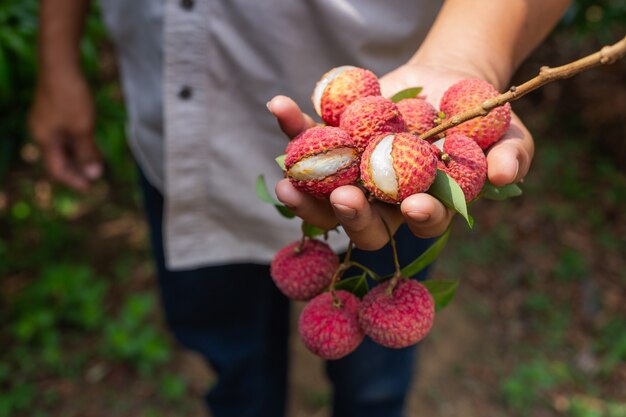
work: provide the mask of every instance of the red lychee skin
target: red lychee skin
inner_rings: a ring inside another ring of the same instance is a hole
[[[303,246],[299,251],[300,242],[295,242],[283,248],[275,254],[270,267],[270,273],[274,282],[281,292],[289,298],[296,300],[309,300],[320,293],[329,286],[333,275],[339,265],[339,258],[326,243],[313,239],[306,239]]]
[[[443,146],[443,151],[438,162],[438,168],[446,173],[459,184],[465,196],[466,202],[470,202],[481,192],[487,177],[487,160],[484,153],[477,143],[462,134],[457,133],[446,136]]]
[[[359,177],[359,159],[354,140],[345,132],[338,127],[318,126],[306,130],[289,143],[286,149],[285,165],[286,173],[294,187],[303,192],[319,197],[328,197],[335,188],[344,185],[353,184]],[[352,164],[340,170],[334,174],[321,179],[301,180],[290,177],[290,170],[296,163],[305,158],[326,152],[336,148],[350,148],[355,149],[355,158]]]
[[[337,307],[330,292],[322,293],[310,301],[303,309],[299,319],[299,333],[304,344],[310,351],[323,358],[329,360],[339,359],[354,351],[364,339],[364,333],[358,322],[358,312],[360,301],[355,295],[343,290],[335,291],[336,297],[340,300],[341,306]]]
[[[368,70],[361,68],[352,68],[344,71],[329,83],[325,89],[321,97],[320,106],[321,112],[320,116],[325,123],[330,126],[339,126],[341,116],[345,109],[353,102],[359,98],[369,96],[381,96],[381,91],[379,81],[375,74]]]
[[[486,81],[478,79],[464,79],[449,87],[441,98],[440,109],[448,118],[481,105],[485,101],[499,95],[495,87]],[[509,127],[511,118],[511,108],[509,103],[492,110],[485,116],[472,119],[448,130],[448,134],[455,133],[462,133],[476,141],[483,150],[499,140]]]
[[[403,348],[417,343],[427,335],[433,323],[435,312],[435,304],[432,296],[425,286],[413,279],[401,278],[391,293],[387,289],[391,281],[380,284],[368,292],[363,298],[359,312],[359,322],[365,333],[377,343],[390,348]]]
[[[372,139],[382,134],[405,132],[405,127],[404,122],[397,106],[390,100],[381,96],[371,96],[369,97],[364,97],[354,101],[351,105],[347,107],[341,117],[340,128],[347,132],[354,140],[360,151],[364,150]]]
[[[416,135],[419,135],[435,127],[435,121],[438,116],[437,110],[428,102],[422,99],[414,98],[401,100],[396,104],[402,116],[407,131]]]
[[[395,197],[387,194],[376,187],[373,181],[370,164],[370,158],[376,147],[387,135],[382,135],[373,140],[368,146],[361,157],[361,179],[364,185],[377,199],[389,203],[399,203],[411,195],[427,191],[436,178],[437,157],[430,144],[409,133],[399,133],[395,135],[392,147],[393,166],[398,180],[398,192]]]

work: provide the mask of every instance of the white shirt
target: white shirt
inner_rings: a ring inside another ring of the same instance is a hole
[[[104,17],[117,49],[129,116],[129,145],[149,181],[163,192],[165,199],[164,235],[166,262],[170,269],[184,269],[216,264],[247,262],[268,263],[280,248],[300,238],[300,221],[283,219],[272,206],[260,202],[254,193],[257,175],[264,174],[270,189],[283,175],[273,159],[283,153],[287,140],[264,104],[276,94],[291,96],[308,114],[314,114],[310,97],[316,82],[327,70],[340,65],[362,66],[381,76],[405,62],[414,53],[425,36],[443,1],[434,0],[153,0],[101,0]],[[347,244],[345,236],[332,233],[330,245],[339,250]]]

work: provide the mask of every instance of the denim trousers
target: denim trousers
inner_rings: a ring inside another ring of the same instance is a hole
[[[163,197],[140,172],[141,186],[166,323],[176,339],[181,345],[202,355],[217,373],[217,381],[206,395],[207,404],[213,417],[284,417],[286,407],[289,318],[289,302],[276,288],[271,279],[268,265],[246,264],[230,264],[170,272],[165,266],[162,233]],[[400,349],[387,349],[366,338],[357,350],[344,358],[326,362],[326,372],[333,389],[333,417],[399,417],[403,415],[406,398],[415,372],[417,351],[416,346]],[[390,244],[376,252],[353,250],[352,258],[381,274],[393,273],[393,260]],[[395,235],[401,265],[411,262],[432,243],[415,237],[403,226]],[[422,280],[427,272],[423,271],[417,278]]]

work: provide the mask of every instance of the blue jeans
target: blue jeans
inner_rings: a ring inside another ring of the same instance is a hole
[[[170,271],[165,267],[162,233],[163,199],[161,194],[140,174],[145,207],[167,324],[177,340],[185,347],[201,354],[214,368],[218,376],[217,382],[205,397],[213,417],[281,417],[285,415],[287,381],[289,301],[277,290],[270,277],[268,265],[236,264],[206,267],[181,271]],[[334,390],[333,417],[401,417],[415,366],[416,346],[400,349],[386,349],[367,338],[355,352],[339,360],[327,362],[326,369]],[[381,274],[393,273],[392,249],[388,246],[376,252],[353,251],[353,259],[366,265]],[[406,228],[401,228],[396,235],[401,265],[411,261],[431,243],[414,237]]]

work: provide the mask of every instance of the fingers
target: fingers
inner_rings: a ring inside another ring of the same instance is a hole
[[[409,228],[417,237],[427,238],[439,236],[444,232],[449,225],[454,214],[453,211],[445,207],[440,201],[428,194],[423,193],[410,196],[403,201],[400,207]]]
[[[87,190],[89,186],[89,181],[76,168],[75,164],[73,164],[68,156],[68,151],[64,149],[62,140],[46,141],[41,143],[41,147],[45,166],[53,179],[76,190],[83,192]]]
[[[534,143],[531,135],[517,116],[512,114],[511,126],[505,135],[495,144],[491,148],[487,153],[488,169],[488,177],[490,182],[497,186],[501,186],[518,182],[526,176],[530,167],[534,151]]]
[[[275,191],[278,199],[287,206],[299,217],[308,223],[326,230],[334,228],[337,224],[337,220],[327,200],[322,200],[301,192],[294,188],[289,179],[283,179],[276,184]]]
[[[376,250],[381,248],[390,240],[383,219],[393,234],[403,221],[401,216],[396,207],[382,204],[371,204],[360,189],[354,186],[344,186],[336,189],[330,194],[330,200],[334,213],[348,235],[358,248],[365,250]]]
[[[271,99],[267,104],[268,109],[277,119],[281,129],[291,140],[300,133],[305,130],[316,125],[315,121],[309,116],[303,113],[297,104],[289,97],[279,95]]]
[[[96,145],[94,138],[90,135],[77,136],[73,143],[77,169],[79,170],[83,177],[90,181],[98,179],[102,174],[102,159],[101,154]]]

